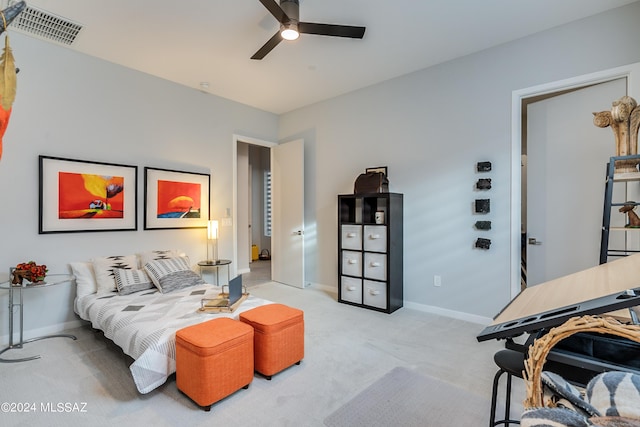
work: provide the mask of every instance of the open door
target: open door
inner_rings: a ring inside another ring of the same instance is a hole
[[[614,137],[610,129],[602,129],[594,126],[592,112],[609,109],[613,101],[626,94],[626,78],[614,80],[570,91],[529,104],[527,112],[527,190],[523,208],[526,212],[526,244],[527,286],[531,286],[599,265],[600,242],[606,165],[610,156],[615,155]]]
[[[304,288],[304,145],[303,140],[298,140],[271,147],[272,204],[272,251],[271,256],[272,280],[295,287]]]

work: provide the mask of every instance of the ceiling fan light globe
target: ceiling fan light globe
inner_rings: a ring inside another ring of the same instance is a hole
[[[295,40],[299,37],[299,33],[297,27],[297,25],[293,24],[289,24],[291,25],[283,25],[281,28],[281,35],[283,39],[288,40]]]

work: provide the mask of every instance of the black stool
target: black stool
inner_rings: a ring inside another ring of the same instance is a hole
[[[515,350],[503,349],[494,354],[494,360],[499,369],[494,378],[493,385],[491,407],[490,422],[489,426],[492,427],[503,424],[507,427],[512,424],[520,424],[519,420],[510,420],[511,387],[512,377],[515,376],[523,379],[524,361],[524,354]],[[504,419],[496,421],[496,413],[498,386],[500,377],[505,373],[507,374],[506,383],[505,412]]]

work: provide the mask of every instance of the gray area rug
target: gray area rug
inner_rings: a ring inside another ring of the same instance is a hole
[[[478,426],[488,422],[490,402],[486,399],[450,384],[431,377],[425,376],[404,367],[396,367],[345,404],[324,420],[324,424],[329,427],[385,426],[418,426],[422,427],[459,426]]]

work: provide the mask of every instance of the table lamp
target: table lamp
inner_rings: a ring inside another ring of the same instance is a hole
[[[218,220],[209,220],[207,223],[207,264],[216,264],[218,260],[217,256],[218,234]],[[209,247],[211,247],[211,258],[209,255]]]

